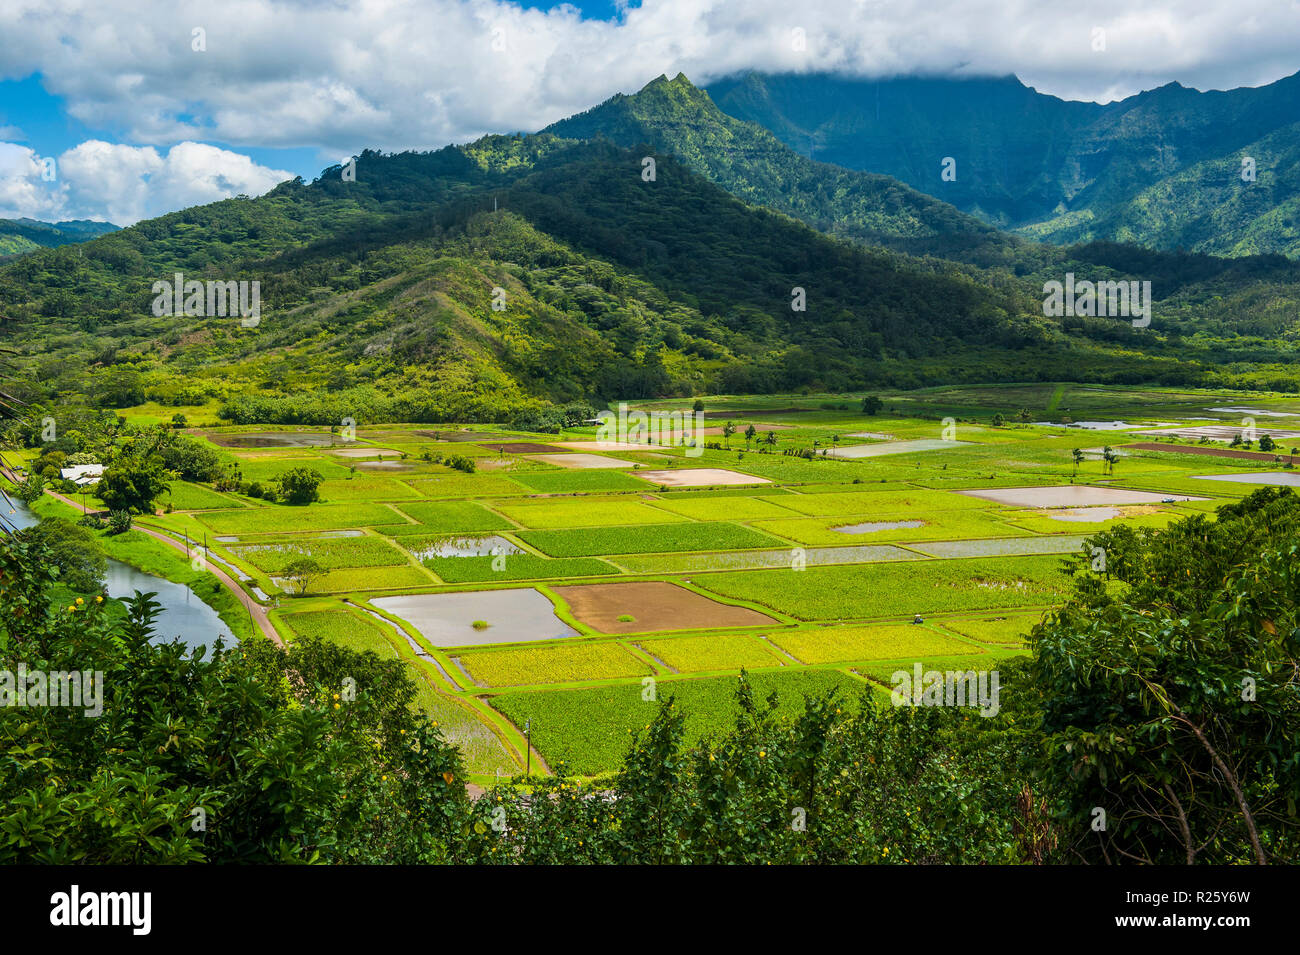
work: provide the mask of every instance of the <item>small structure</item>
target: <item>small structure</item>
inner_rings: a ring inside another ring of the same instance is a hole
[[[101,464],[94,463],[73,466],[61,469],[60,474],[61,478],[83,487],[93,484],[98,483],[102,476],[105,466]]]

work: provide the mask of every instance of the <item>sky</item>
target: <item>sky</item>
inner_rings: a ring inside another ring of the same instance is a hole
[[[1300,70],[1300,0],[769,0],[604,0],[562,4],[492,0],[142,0],[0,0],[0,218],[93,219],[125,225],[176,209],[242,194],[257,195],[298,174],[306,179],[364,149],[433,149],[496,132],[533,131],[663,75],[684,72],[697,86],[739,72],[831,72],[859,76],[914,74],[965,76],[1014,74],[1038,90],[1066,98],[1108,102],[1174,81],[1202,90],[1262,85]]]

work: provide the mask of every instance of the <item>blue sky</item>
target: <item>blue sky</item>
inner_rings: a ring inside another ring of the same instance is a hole
[[[1300,59],[1300,3],[1248,0],[1078,0],[1067,5],[1030,0],[826,0],[804,5],[782,0],[587,0],[566,4],[490,0],[245,0],[230,6],[201,0],[5,0],[0,10],[0,218],[94,218],[126,223],[241,192],[258,195],[293,174],[306,178],[362,149],[433,149],[493,132],[530,131],[680,71],[699,85],[744,71],[977,76],[1015,74],[1034,88],[1067,98],[1110,101],[1175,80],[1200,89],[1261,85],[1297,71]],[[57,161],[57,180],[44,179],[42,159]]]

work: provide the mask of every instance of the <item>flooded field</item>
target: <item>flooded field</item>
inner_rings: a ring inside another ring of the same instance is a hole
[[[1086,507],[1097,505],[1153,504],[1167,501],[1199,501],[1207,498],[1184,495],[1164,494],[1118,488],[1098,487],[1086,485],[1067,485],[1061,486],[1026,487],[979,490],[961,490],[956,493],[1009,505],[1029,508]]]
[[[1195,476],[1197,480],[1206,480],[1253,484],[1280,486],[1300,487],[1300,472],[1290,471],[1280,472],[1251,472],[1228,474]]]
[[[842,446],[828,451],[828,456],[849,459],[867,458],[906,453],[947,449],[961,447],[972,443],[963,441],[949,441],[937,439],[914,439],[916,440],[896,441],[875,444]]]
[[[409,622],[433,646],[446,647],[548,640],[574,636],[577,632],[558,618],[550,601],[534,588],[519,588],[467,593],[421,594],[374,598],[369,602],[375,607]],[[475,628],[475,621],[485,622],[487,627]]]
[[[921,520],[904,520],[902,521],[888,521],[866,522],[842,526],[832,528],[835,532],[849,534],[860,534],[904,528],[916,528],[925,526],[926,522]]]
[[[638,471],[633,475],[648,481],[670,487],[721,485],[751,485],[772,483],[767,479],[721,468],[684,468],[671,470]]]

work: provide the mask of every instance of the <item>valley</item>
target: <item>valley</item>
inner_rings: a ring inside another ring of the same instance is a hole
[[[283,641],[309,635],[404,662],[419,688],[418,705],[464,753],[471,780],[486,786],[533,765],[596,778],[617,770],[630,739],[666,698],[688,705],[691,740],[722,729],[734,718],[734,685],[743,670],[761,695],[776,691],[783,707],[799,707],[804,695],[836,687],[847,702],[870,694],[887,701],[892,672],[913,667],[986,670],[1023,653],[1025,634],[1063,600],[1069,587],[1065,558],[1093,562],[1087,538],[1119,526],[1156,529],[1296,476],[1284,447],[1270,461],[1198,457],[1209,439],[1149,447],[1139,433],[1216,419],[1225,433],[1267,428],[1300,411],[1297,400],[1250,394],[1251,421],[1217,410],[1241,405],[1246,396],[1230,392],[1012,384],[880,393],[880,412],[864,415],[859,394],[710,398],[708,419],[722,423],[703,450],[620,441],[605,451],[593,425],[579,425],[551,434],[484,425],[367,424],[346,440],[334,429],[223,425],[208,405],[183,408],[189,433],[239,471],[244,489],[296,467],[320,474],[319,500],[299,507],[179,480],[135,526],[168,536],[240,580],[244,599],[259,601]],[[663,400],[634,406],[651,414],[691,413],[690,402]],[[165,416],[147,407],[120,409],[127,421],[144,426]],[[306,582],[290,576],[295,558],[317,565]],[[452,453],[474,464],[467,471],[443,463]],[[1103,445],[1118,452],[1114,465],[1102,459]]]

